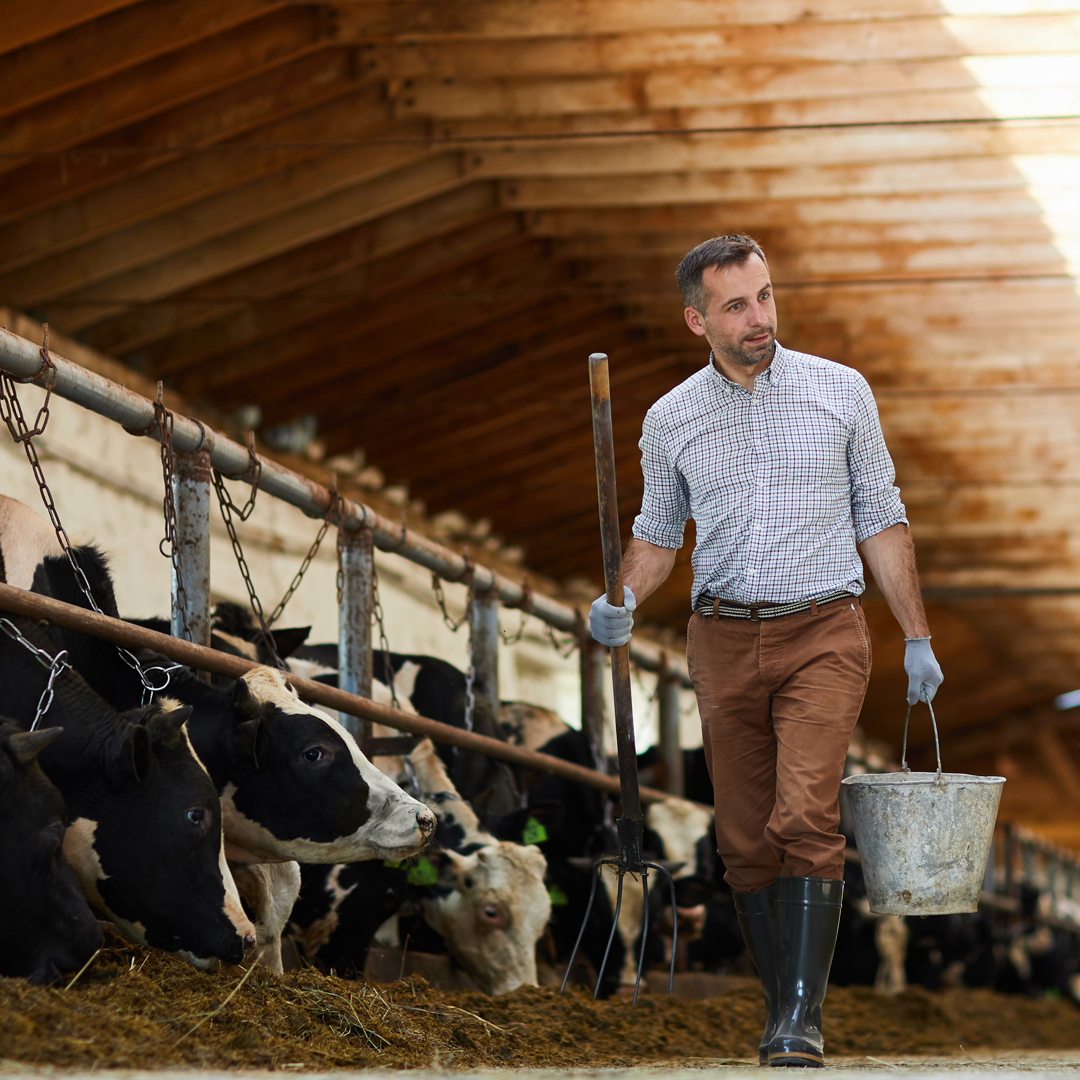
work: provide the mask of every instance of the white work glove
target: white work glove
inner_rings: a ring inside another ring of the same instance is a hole
[[[938,688],[943,680],[943,674],[931,648],[929,637],[905,639],[906,645],[904,665],[908,678],[907,702],[912,706],[919,700],[927,702],[932,701]]]
[[[620,646],[630,641],[633,625],[632,613],[636,608],[636,600],[630,588],[624,586],[624,606],[618,607],[609,604],[605,595],[601,595],[591,606],[589,619],[591,632],[594,639],[601,644],[610,647]]]

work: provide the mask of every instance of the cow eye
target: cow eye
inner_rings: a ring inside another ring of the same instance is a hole
[[[61,847],[66,831],[66,825],[61,821],[57,820],[48,826],[45,831],[45,834],[48,844],[55,849]]]
[[[465,877],[463,883],[466,889],[473,889],[473,879],[470,877]]]
[[[326,755],[324,750],[320,747],[315,746],[306,750],[303,755],[306,760],[310,762],[316,762],[323,759]]]
[[[187,811],[185,816],[188,823],[195,827],[199,827],[204,822],[206,811],[202,808],[194,808]]]

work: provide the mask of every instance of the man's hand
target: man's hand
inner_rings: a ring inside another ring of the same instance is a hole
[[[906,648],[904,665],[908,678],[907,700],[910,707],[920,700],[927,702],[932,701],[938,688],[943,680],[943,674],[931,648],[929,637],[906,638]]]
[[[609,604],[605,595],[601,595],[591,606],[589,619],[591,632],[594,639],[601,644],[610,647],[620,646],[630,641],[633,625],[632,613],[636,608],[636,600],[630,588],[624,586],[624,606],[618,607]]]

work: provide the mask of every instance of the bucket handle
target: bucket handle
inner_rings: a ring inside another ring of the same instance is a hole
[[[941,760],[939,736],[933,709],[931,703],[927,701],[932,723],[937,760],[937,770],[935,782],[941,782],[942,774],[942,764]],[[908,729],[911,711],[913,706],[909,703],[905,720],[902,754],[902,771],[909,774],[911,770],[906,759],[906,752],[908,736]]]

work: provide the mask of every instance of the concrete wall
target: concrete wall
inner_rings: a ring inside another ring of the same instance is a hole
[[[131,436],[116,424],[65,401],[54,398],[47,432],[35,441],[60,517],[74,543],[93,542],[111,556],[120,612],[133,617],[168,615],[170,568],[157,547],[163,535],[162,499],[163,485],[158,442]],[[449,632],[434,601],[430,573],[400,557],[379,552],[376,559],[390,650],[440,656],[465,670],[468,662],[467,628]],[[555,651],[541,623],[530,618],[521,642],[500,649],[500,692],[504,700],[525,700],[556,710],[571,726],[581,725],[577,652],[565,658]],[[319,528],[317,523],[280,501],[260,495],[254,513],[238,530],[256,589],[267,614],[282,596]],[[332,530],[278,625],[312,625],[311,642],[336,641],[336,553]],[[211,513],[211,580],[214,597],[247,603],[246,590],[214,501]],[[23,450],[0,427],[0,490],[44,514],[41,498]],[[639,748],[645,748],[656,740],[655,677],[642,673],[633,686]],[[700,745],[700,732],[692,693],[684,692],[683,745]],[[43,396],[35,386],[18,387],[27,421],[31,423]],[[444,584],[450,615],[460,618],[465,602],[464,586]],[[513,637],[521,623],[519,612],[501,611],[502,628]],[[246,485],[234,484],[234,501],[241,505],[248,492]]]

